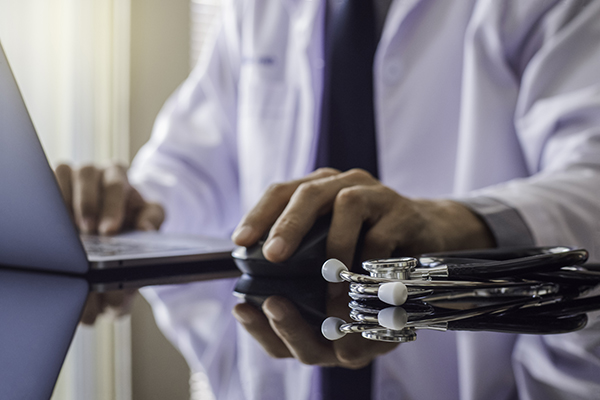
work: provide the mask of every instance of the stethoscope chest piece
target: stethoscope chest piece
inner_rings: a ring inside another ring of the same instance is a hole
[[[371,340],[389,342],[402,343],[406,343],[414,341],[417,339],[417,334],[415,328],[406,328],[399,331],[386,329],[384,330],[375,330],[363,332],[362,335],[363,337]]]
[[[363,262],[363,269],[367,271],[371,277],[378,278],[385,278],[403,280],[411,279],[411,274],[415,272],[415,270],[418,265],[418,259],[411,257],[403,257],[399,258],[371,260]]]

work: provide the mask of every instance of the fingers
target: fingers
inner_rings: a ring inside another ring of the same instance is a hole
[[[164,221],[165,217],[165,213],[163,207],[157,203],[150,203],[146,202],[135,188],[131,187],[130,193],[126,207],[126,218],[124,223],[124,227],[127,228],[145,231],[154,231],[158,230]]]
[[[272,343],[277,342],[282,342],[290,354],[304,364],[326,366],[340,366],[355,369],[364,367],[377,356],[390,351],[395,348],[395,344],[376,342],[365,339],[358,335],[349,335],[335,342],[330,342],[323,339],[315,328],[310,326],[302,317],[295,306],[287,299],[277,296],[271,296],[264,302],[262,308],[276,337],[264,336],[259,341],[271,353],[274,347]],[[347,295],[335,298],[328,306],[328,314],[348,319]]]
[[[262,346],[269,355],[276,358],[294,357],[304,364],[326,366],[339,366],[355,369],[364,367],[376,357],[394,349],[396,344],[371,341],[363,338],[359,335],[349,335],[335,342],[326,341],[315,328],[309,325],[303,318],[295,306],[287,299],[277,296],[271,296],[262,305],[262,312],[250,304],[239,304],[234,307],[233,315],[243,326]],[[328,305],[328,314],[348,319],[347,295],[335,297]]]
[[[93,325],[100,314],[104,311],[105,305],[102,299],[101,293],[90,293],[86,301],[80,320],[84,325]]]
[[[142,197],[129,183],[126,168],[119,165],[110,166],[103,170],[92,166],[87,166],[73,170],[70,166],[62,164],[58,166],[55,172],[57,180],[66,203],[72,213],[75,222],[80,232],[88,234],[99,233],[105,235],[115,234],[125,229],[158,230],[165,218],[164,208],[156,203],[148,203]]]
[[[315,331],[302,317],[295,306],[287,299],[277,296],[272,296],[265,301],[262,308],[269,321],[271,327],[293,356],[303,363],[310,365],[332,366],[337,364],[337,361],[332,350],[331,343],[324,341],[316,335]]]
[[[355,247],[359,238],[363,223],[368,218],[366,200],[361,195],[366,190],[361,190],[356,187],[342,189],[337,195],[334,204],[332,219],[327,241],[327,256],[330,258],[336,258],[343,262],[348,266],[352,266],[355,251]]]
[[[115,165],[105,169],[102,174],[102,206],[98,227],[98,233],[106,235],[115,234],[121,230],[124,221],[126,210],[126,204],[131,188],[128,183],[125,167]]]
[[[288,358],[293,356],[283,342],[272,329],[265,315],[258,308],[246,303],[242,303],[235,306],[232,313],[237,320],[262,346],[271,357],[278,358]]]
[[[72,184],[73,192],[73,211],[76,224],[82,233],[94,233],[97,231],[99,214],[100,210],[101,171],[92,166],[86,166],[74,171]]]
[[[105,310],[109,309],[115,317],[121,317],[130,314],[137,294],[137,290],[133,289],[126,289],[120,290],[111,291],[103,293],[103,300],[106,307]]]
[[[284,210],[297,188],[304,183],[334,175],[339,174],[339,171],[328,168],[322,168],[300,179],[284,183],[275,184],[270,186],[254,208],[248,213],[244,217],[235,230],[232,236],[232,240],[238,245],[243,246],[249,246],[257,242],[273,224]]]
[[[367,229],[363,242],[362,253],[358,255],[361,261],[373,258],[384,258],[390,256],[396,248],[413,240],[422,230],[422,220],[417,218],[411,201],[399,195],[392,190],[382,185],[348,187],[340,191],[335,201],[331,228],[328,237],[328,256],[337,258],[351,265],[355,255],[355,249],[362,227]]]
[[[134,228],[138,230],[149,231],[153,231],[158,230],[164,221],[165,217],[164,209],[160,204],[156,203],[146,203],[138,215]]]
[[[55,175],[64,200],[69,210],[72,215],[72,203],[73,199],[72,182],[72,170],[70,166],[66,164],[60,164],[55,170]]]
[[[370,363],[373,359],[394,349],[398,345],[393,343],[379,342],[363,338],[360,334],[349,334],[338,340],[331,342],[334,355],[337,365],[352,369],[358,369],[364,367]],[[349,311],[348,304],[350,300],[348,293],[349,285],[345,283],[343,284],[330,284],[330,289],[333,285],[344,289],[341,295],[336,296],[332,296],[330,291],[330,296],[327,303],[327,315],[337,317],[347,321],[349,320]]]
[[[295,250],[303,237],[313,224],[317,217],[331,210],[335,199],[341,189],[356,185],[374,185],[378,183],[368,172],[360,170],[351,170],[347,172],[305,182],[300,185],[290,199],[289,203],[279,217],[271,229],[267,240],[263,249],[263,253],[268,260],[275,262],[281,262],[288,258]]]
[[[107,309],[111,311],[114,317],[120,317],[129,314],[136,296],[137,292],[136,290],[116,290],[102,293],[94,292],[89,294],[80,319],[80,322],[86,325],[93,325],[99,316],[106,314]]]

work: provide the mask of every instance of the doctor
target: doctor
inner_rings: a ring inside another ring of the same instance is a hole
[[[151,139],[136,158],[128,177],[146,200],[162,204],[167,214],[163,229],[228,237],[237,225],[233,240],[247,246],[269,230],[266,256],[273,261],[286,259],[317,215],[333,209],[334,219],[327,252],[346,260],[352,255],[358,230],[364,225],[369,229],[364,257],[385,256],[397,247],[409,253],[471,247],[560,244],[582,246],[591,251],[592,260],[599,262],[600,158],[600,2],[567,0],[491,1],[373,1],[375,22],[379,37],[372,67],[372,80],[378,180],[362,170],[313,169],[318,164],[321,126],[329,91],[325,29],[337,8],[325,1],[277,0],[225,0],[222,26],[205,64],[200,64],[161,110]],[[153,305],[157,321],[167,337],[181,350],[193,370],[206,370],[217,399],[320,399],[318,369],[304,364],[362,367],[375,357],[372,394],[374,399],[580,399],[600,398],[600,321],[593,315],[585,331],[548,337],[498,334],[422,332],[416,342],[396,347],[365,341],[326,345],[308,331],[291,304],[280,298],[269,298],[261,313],[245,305],[236,305],[230,280],[146,289],[144,294]],[[339,293],[331,292],[329,308],[336,314],[342,308]],[[229,316],[232,308],[239,324]]]

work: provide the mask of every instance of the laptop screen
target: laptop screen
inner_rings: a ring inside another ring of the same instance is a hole
[[[70,219],[51,168],[48,163],[14,78],[3,50],[0,44],[0,211],[0,252],[3,265],[76,273],[83,273],[87,271],[88,263],[77,233]]]

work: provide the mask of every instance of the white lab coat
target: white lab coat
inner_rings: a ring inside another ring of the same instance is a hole
[[[600,1],[501,0],[395,0],[391,6],[374,61],[374,80],[380,179],[405,196],[463,198],[485,196],[499,200],[519,211],[538,245],[578,245],[589,249],[595,262],[600,258]],[[148,198],[161,201],[168,211],[164,229],[228,237],[243,213],[255,203],[269,184],[306,175],[314,166],[323,81],[324,1],[290,0],[225,0],[223,22],[206,62],[198,66],[160,112],[152,138],[135,159],[130,178]],[[376,399],[504,399],[519,397],[526,399],[571,398],[600,398],[600,330],[598,318],[593,316],[587,329],[576,333],[546,337],[421,331],[417,340],[379,358],[375,364],[374,393]],[[146,289],[160,327],[196,370],[206,370],[218,399],[301,400],[315,397],[313,368],[290,360],[272,360],[232,319],[232,280]]]

